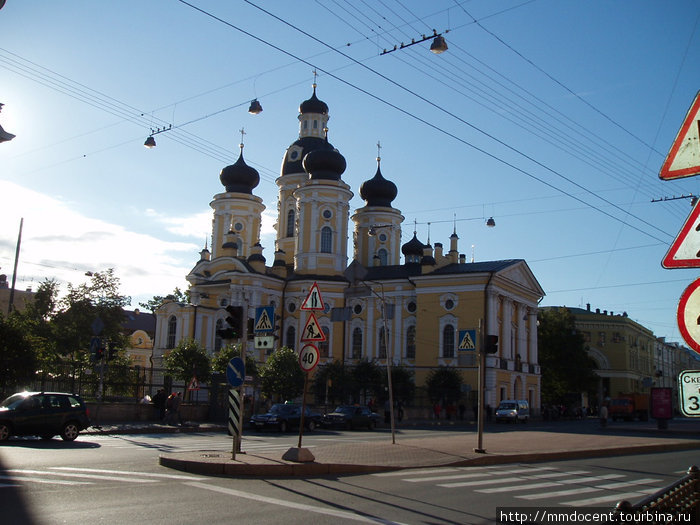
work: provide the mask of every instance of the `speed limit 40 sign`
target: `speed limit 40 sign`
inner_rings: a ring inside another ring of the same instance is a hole
[[[700,417],[700,370],[687,370],[680,373],[678,378],[681,411],[685,416],[694,417]]]
[[[311,344],[307,344],[300,350],[299,357],[299,362],[300,366],[305,372],[309,372],[315,368],[319,361],[319,350],[315,345]]]

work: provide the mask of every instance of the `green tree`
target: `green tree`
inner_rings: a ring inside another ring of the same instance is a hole
[[[37,357],[30,340],[22,326],[20,317],[12,314],[6,319],[0,312],[0,392],[4,397],[13,391],[28,386],[35,373],[37,362]]]
[[[165,296],[156,296],[144,303],[139,303],[139,306],[150,312],[154,312],[163,304],[170,301],[173,302],[190,303],[190,294],[189,290],[183,291],[177,286],[172,293]]]
[[[346,402],[348,398],[348,392],[353,392],[357,389],[353,388],[354,382],[352,375],[348,366],[344,365],[341,361],[334,360],[326,363],[318,367],[315,372],[313,378],[313,388],[317,402],[322,403],[336,404]]]
[[[375,397],[382,401],[388,399],[388,394],[383,387],[386,383],[382,383],[383,376],[386,376],[386,370],[377,365],[375,361],[364,358],[357,363],[352,372],[353,382],[359,395],[360,399],[368,399],[371,397]]]
[[[178,380],[187,383],[194,377],[201,381],[208,382],[211,377],[211,363],[205,349],[200,346],[199,342],[192,339],[183,339],[179,343],[164,359],[164,364],[168,373]]]
[[[404,404],[410,404],[413,400],[415,392],[415,381],[413,371],[406,367],[401,365],[391,367],[391,373],[393,397],[396,402],[400,401]],[[388,377],[386,373],[382,375],[382,385],[388,385]]]
[[[212,371],[218,373],[225,373],[229,363],[234,357],[241,357],[241,344],[227,344],[221,348],[219,352],[215,353],[212,357]],[[245,370],[246,374],[255,377],[258,375],[258,369],[256,359],[248,352],[245,357]]]
[[[565,308],[548,308],[538,310],[538,348],[539,362],[541,369],[541,394],[543,403],[562,403],[566,394],[571,393],[593,392],[597,383],[596,366],[585,350],[585,341],[583,335],[575,328],[575,319],[569,310]]]
[[[259,372],[261,383],[261,390],[264,396],[277,401],[285,401],[294,399],[302,394],[305,380],[305,374],[299,365],[298,356],[295,351],[287,347],[281,347],[270,355],[265,363],[260,367]]]
[[[461,394],[462,378],[461,374],[456,368],[441,366],[436,369],[431,370],[426,379],[426,389],[431,402],[442,402],[450,404],[456,403],[460,398]]]

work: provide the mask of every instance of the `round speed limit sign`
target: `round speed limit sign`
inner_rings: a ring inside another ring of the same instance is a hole
[[[306,344],[301,350],[299,354],[299,362],[300,366],[305,372],[309,372],[315,368],[319,361],[319,350],[315,345],[311,344]]]

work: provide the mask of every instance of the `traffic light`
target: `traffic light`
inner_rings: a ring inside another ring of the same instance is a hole
[[[230,339],[240,338],[242,334],[243,308],[239,306],[234,306],[228,305],[226,309],[229,315],[225,319],[228,327],[217,330],[217,334],[220,338],[225,340]]]
[[[494,354],[498,352],[498,335],[486,335],[485,344],[485,354]]]

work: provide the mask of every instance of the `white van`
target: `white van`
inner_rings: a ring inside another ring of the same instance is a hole
[[[501,421],[517,423],[518,421],[522,421],[523,423],[527,423],[530,414],[528,401],[524,400],[502,400],[496,410],[495,417],[496,422],[501,422]]]

